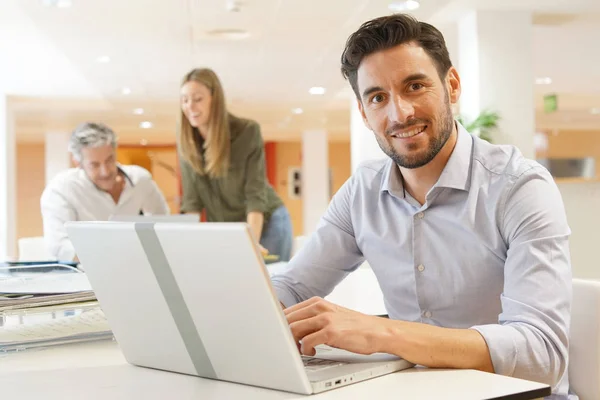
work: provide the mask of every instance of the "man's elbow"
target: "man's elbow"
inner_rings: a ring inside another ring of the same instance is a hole
[[[549,366],[550,366],[547,376],[548,381],[543,383],[546,383],[554,388],[558,385],[563,378],[568,372],[568,346],[567,349],[561,348],[562,349],[553,348],[549,350],[550,358]]]
[[[553,388],[557,387],[567,373],[568,359],[568,351],[565,346],[556,347],[555,345],[547,342],[544,350],[540,351],[535,357],[535,361],[526,363],[527,367],[523,368],[518,368],[515,372],[514,377],[525,379],[547,384]]]

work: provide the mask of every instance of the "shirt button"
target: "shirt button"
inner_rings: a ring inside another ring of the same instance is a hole
[[[425,268],[422,264],[417,267],[418,271],[423,272]]]
[[[431,318],[432,314],[430,311],[426,311],[424,314],[425,317],[427,318]]]
[[[423,212],[419,212],[417,215],[417,218],[422,219],[424,218],[424,214]]]

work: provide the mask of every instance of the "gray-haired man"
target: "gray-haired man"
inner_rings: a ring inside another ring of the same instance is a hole
[[[66,221],[106,221],[113,215],[159,214],[168,214],[169,210],[165,198],[147,170],[141,167],[132,165],[118,165],[116,158],[116,136],[109,127],[98,123],[85,123],[78,126],[72,134],[69,149],[78,167],[67,170],[59,174],[49,183],[41,197],[41,208],[46,246],[51,255],[60,260],[66,261],[75,259],[75,252],[64,227]]]

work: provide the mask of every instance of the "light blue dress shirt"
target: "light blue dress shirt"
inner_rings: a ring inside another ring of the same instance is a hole
[[[472,136],[458,123],[458,136],[456,146],[438,181],[428,193],[422,206],[404,190],[400,169],[389,159],[364,163],[335,195],[315,232],[286,268],[272,277],[273,286],[285,307],[318,296],[325,297],[347,275],[367,259],[378,280],[390,318],[453,328],[471,328],[479,331],[487,343],[496,373],[551,384],[554,398],[567,398],[568,386],[567,368],[571,296],[571,269],[568,242],[570,232],[560,194],[549,172],[534,161],[525,159],[515,147],[494,145]]]

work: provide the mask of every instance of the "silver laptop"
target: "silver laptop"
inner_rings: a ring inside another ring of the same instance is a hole
[[[200,219],[198,214],[172,214],[170,215],[112,215],[109,219],[110,221],[121,222],[200,222],[199,219]]]
[[[299,353],[283,312],[272,288],[267,270],[247,225],[242,223],[205,223],[201,224],[85,222],[73,222],[66,225],[70,237],[127,362],[135,365],[304,394],[317,393],[411,367],[409,362],[387,354],[362,356],[326,347],[319,348],[316,357],[302,357]]]

